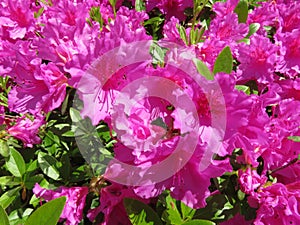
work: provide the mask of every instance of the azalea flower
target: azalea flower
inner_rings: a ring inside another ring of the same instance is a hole
[[[56,190],[49,190],[42,188],[39,184],[35,184],[33,191],[37,198],[42,198],[47,201],[48,201],[64,196],[68,199],[67,200],[62,213],[60,217],[62,221],[66,220],[65,224],[68,225],[77,225],[83,218],[83,209],[85,205],[85,199],[88,193],[88,187],[69,187],[71,188],[65,187],[60,187]]]
[[[147,0],[146,3],[146,10],[149,11],[150,11],[156,7],[162,11],[166,16],[167,21],[168,20],[173,16],[174,16],[180,20],[182,20],[181,21],[185,19],[184,10],[189,7],[193,7],[193,1],[187,0],[164,0],[160,1],[156,0]]]
[[[7,131],[9,134],[18,139],[21,140],[26,147],[30,147],[32,148],[34,144],[39,144],[41,141],[40,137],[38,136],[39,128],[46,123],[43,117],[39,115],[38,117],[38,115],[31,119],[25,116],[19,117],[15,120],[13,125],[12,126],[8,126]]]
[[[254,221],[254,225],[269,225],[274,224],[279,225],[298,224],[300,221],[300,206],[299,208],[300,192],[299,188],[300,186],[299,181],[297,182],[286,185],[280,183],[276,183],[264,188],[260,189],[255,196],[248,197],[249,204],[253,207],[258,208],[257,213],[256,219]]]
[[[8,102],[10,111],[21,113],[25,113],[28,112],[34,114],[44,112],[46,113],[60,106],[64,99],[66,93],[67,79],[64,75],[55,64],[51,63],[47,64],[41,64],[41,60],[37,58],[27,60],[29,64],[22,63],[18,63],[14,68],[14,81],[18,84],[9,92],[9,98]]]
[[[238,46],[237,58],[240,63],[237,73],[238,73],[238,80],[245,82],[251,80],[256,80],[260,83],[272,82],[273,78],[273,73],[275,70],[275,65],[277,61],[277,51],[279,50],[278,46],[271,43],[268,38],[258,35],[253,34],[250,39],[251,44],[249,45],[243,43]]]

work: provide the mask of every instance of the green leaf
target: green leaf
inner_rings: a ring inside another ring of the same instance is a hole
[[[250,95],[251,94],[250,87],[243,85],[235,85],[235,88],[240,91],[242,91],[248,95]]]
[[[206,65],[205,63],[200,60],[196,58],[194,58],[193,61],[197,69],[198,73],[205,77],[208,80],[213,80],[214,78],[214,76]]]
[[[249,25],[249,31],[246,37],[246,38],[250,38],[250,36],[257,32],[259,30],[260,26],[260,24],[258,23],[253,23]]]
[[[65,180],[69,179],[71,171],[71,165],[69,156],[67,154],[63,154],[60,160],[61,164],[62,162],[62,167],[60,169],[60,173],[63,179]]]
[[[60,175],[56,165],[58,164],[57,160],[52,156],[46,154],[42,152],[39,152],[38,157],[38,162],[40,166],[40,167],[44,174],[51,178],[55,180],[59,180],[58,179]]]
[[[64,137],[74,137],[75,135],[74,131],[68,130],[70,131],[67,131],[61,135]]]
[[[241,200],[242,201],[245,197],[245,193],[240,190],[238,190],[237,195],[240,201]]]
[[[144,1],[142,0],[136,0],[135,3],[135,10],[137,11],[141,11],[145,10],[145,8]]]
[[[249,45],[250,43],[250,36],[252,35],[258,31],[260,27],[260,24],[258,23],[253,23],[249,25],[249,31],[245,38],[241,39],[242,40],[237,41],[238,43],[243,42]]]
[[[238,15],[238,19],[239,23],[246,23],[248,15],[248,2],[245,0],[240,0],[235,9],[234,12]]]
[[[180,202],[180,207],[183,219],[186,221],[192,219],[196,211],[195,209],[189,207],[182,202]]]
[[[163,66],[164,64],[164,60],[166,53],[168,49],[160,46],[158,44],[154,43],[150,46],[150,53],[152,57],[152,63],[155,65]]]
[[[15,188],[10,190],[1,195],[0,200],[0,206],[1,206],[5,209],[11,204],[18,195],[18,193],[21,189],[21,187],[17,187]]]
[[[184,223],[181,225],[215,225],[215,223],[207,220],[201,220],[195,219],[197,220],[192,220]]]
[[[78,122],[82,120],[82,118],[79,111],[73,108],[70,108],[70,116],[73,123],[74,123]]]
[[[174,199],[169,195],[165,197],[166,205],[166,210],[163,212],[162,219],[168,223],[166,224],[174,224],[179,225],[183,223],[183,220],[179,211],[176,204],[176,200]]]
[[[300,136],[289,136],[288,139],[293,141],[296,142],[300,142]]]
[[[156,213],[152,208],[145,204],[137,200],[128,198],[125,198],[123,201],[124,206],[126,210],[128,216],[130,220],[133,225],[162,225],[162,223],[160,219]]]
[[[37,11],[39,12],[34,12],[34,18],[36,19],[40,17],[44,11],[44,7],[42,7]]]
[[[165,129],[167,129],[167,126],[164,122],[161,117],[158,117],[158,118],[152,121],[151,124],[154,125],[161,127]]]
[[[25,187],[28,189],[33,189],[33,188],[36,183],[40,183],[44,178],[43,179],[42,175],[34,175],[36,176],[31,176],[25,179]]]
[[[56,225],[59,220],[61,214],[63,209],[66,202],[66,197],[62,197],[58,198],[48,202],[39,208],[31,214],[25,223],[25,225],[38,225],[36,224],[45,225]]]
[[[1,139],[0,140],[0,155],[2,155],[4,157],[8,157],[9,155],[9,147],[7,141],[5,141]]]
[[[187,36],[186,31],[184,27],[180,25],[177,25],[177,28],[181,38],[186,45],[190,44],[189,43]]]
[[[35,160],[31,162],[28,167],[26,171],[28,173],[35,171],[38,167],[39,167],[38,162],[39,161]]]
[[[8,217],[5,210],[0,206],[0,219],[1,217],[0,221],[0,225],[9,225],[9,222]]]
[[[11,147],[10,156],[7,162],[6,163],[7,168],[14,176],[18,177],[22,177],[22,176],[26,171],[26,167],[25,162],[21,154],[16,150],[12,148]]]
[[[215,63],[213,71],[214,75],[215,74],[219,72],[224,72],[230,74],[233,68],[233,59],[230,48],[227,45],[221,52],[218,56]]]
[[[4,176],[0,177],[0,185],[6,186],[11,185],[17,185],[21,183],[21,179],[19,177],[9,176]]]

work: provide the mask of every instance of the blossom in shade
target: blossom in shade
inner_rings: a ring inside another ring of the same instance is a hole
[[[143,202],[147,203],[150,201],[142,199],[135,194],[131,188],[119,184],[113,183],[107,187],[101,188],[100,195],[100,206],[93,209],[89,210],[87,217],[91,220],[89,221],[94,221],[100,212],[104,213],[104,220],[103,224],[108,225],[122,224],[123,225],[132,225],[127,215],[123,202],[124,198],[131,198],[136,199]]]
[[[253,223],[252,219],[251,221],[246,221],[244,217],[245,216],[243,216],[239,213],[238,212],[235,216],[227,221],[220,223],[220,225],[252,225],[252,221]]]
[[[4,122],[5,117],[4,119],[5,116],[5,110],[3,106],[1,104],[0,107],[0,124],[1,126]]]
[[[146,3],[146,9],[148,12],[155,8],[156,7],[161,10],[162,13],[166,14],[166,19],[168,20],[173,16],[174,16],[180,20],[184,20],[186,17],[184,14],[184,10],[189,7],[193,7],[193,1],[189,0],[161,0],[163,1],[155,0],[147,0]]]
[[[31,119],[25,116],[19,117],[15,120],[13,125],[12,126],[8,126],[7,131],[10,135],[22,141],[26,147],[33,147],[34,144],[38,144],[42,141],[41,140],[38,135],[39,129],[41,126],[45,124],[44,118],[41,116],[36,115],[35,118],[31,118]]]
[[[273,177],[276,177],[277,181],[283,184],[287,184],[296,182],[299,180],[300,172],[300,164],[299,159],[296,163],[295,161],[294,164],[292,164],[273,173],[272,174]]]
[[[62,221],[66,220],[65,224],[68,225],[77,225],[82,220],[83,216],[83,209],[85,205],[85,200],[89,190],[88,187],[69,187],[71,188],[61,186],[56,190],[49,190],[42,188],[39,184],[35,184],[33,191],[37,198],[42,198],[47,201],[48,201],[64,196],[67,198],[63,211],[60,217]]]

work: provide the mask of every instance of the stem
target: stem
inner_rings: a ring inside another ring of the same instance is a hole
[[[276,169],[267,171],[267,175],[271,175],[271,174],[283,169],[284,169],[293,164],[297,162],[298,160],[298,158],[296,158],[292,160],[288,163],[287,164],[277,168]]]

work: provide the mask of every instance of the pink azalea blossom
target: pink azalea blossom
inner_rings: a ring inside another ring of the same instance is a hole
[[[9,92],[9,109],[14,112],[23,113],[29,112],[33,114],[41,112],[48,112],[60,106],[64,99],[65,95],[67,82],[67,78],[62,74],[58,67],[52,63],[46,64],[41,64],[41,60],[37,58],[35,59],[30,58],[23,61],[23,63],[18,63],[14,68],[14,81],[18,84]],[[27,60],[28,64],[25,63]]]
[[[273,109],[274,114],[272,118],[265,128],[265,132],[267,132],[269,136],[269,140],[268,145],[262,145],[262,156],[265,162],[265,167],[268,169],[274,169],[281,166],[290,161],[296,158],[300,152],[299,149],[300,144],[288,139],[289,136],[299,136],[299,128],[300,124],[298,119],[299,115],[298,115],[300,104],[298,101],[289,100],[285,100],[280,102],[278,106]]]
[[[171,17],[169,21],[168,22],[164,24],[164,40],[180,44],[180,45],[184,45],[184,43],[181,37],[180,36],[177,26],[179,26],[179,20],[175,17]]]
[[[26,147],[33,147],[34,144],[38,144],[42,141],[41,140],[38,135],[39,129],[43,124],[45,124],[44,118],[41,116],[37,116],[33,119],[31,119],[25,116],[23,116],[16,119],[15,124],[12,125],[7,128],[7,132],[14,137],[22,141]]]
[[[253,223],[252,219],[251,221],[246,221],[244,217],[245,216],[240,215],[242,214],[237,213],[235,216],[227,221],[220,223],[220,225],[252,225],[252,221]]]
[[[279,13],[279,32],[283,33],[292,32],[295,30],[299,30],[300,16],[299,10],[300,10],[299,4],[296,4],[298,3],[294,1],[287,4],[278,4],[277,6]]]
[[[68,225],[77,225],[82,220],[83,216],[83,209],[85,205],[85,199],[88,193],[88,187],[63,187],[63,186],[54,191],[41,188],[39,184],[35,184],[35,186],[33,190],[34,194],[39,198],[43,198],[44,200],[48,201],[64,196],[68,197],[67,198],[66,204],[60,217],[62,221],[66,220],[65,224]]]
[[[97,216],[100,212],[104,213],[104,220],[103,225],[113,225],[118,224],[127,225],[131,225],[130,221],[125,210],[123,202],[124,198],[133,198],[143,202],[148,203],[149,201],[142,199],[135,194],[131,188],[118,184],[114,183],[110,185],[101,189],[100,194],[100,205],[96,208],[89,210],[87,217],[91,220],[89,221],[94,221]]]
[[[245,171],[240,170],[238,171],[239,181],[241,191],[242,191],[247,194],[251,194],[255,192],[257,189],[265,184],[267,180],[267,177],[261,176],[258,175],[256,170],[251,169],[249,166]]]
[[[258,207],[256,219],[254,221],[254,225],[280,225],[299,224],[300,220],[300,208],[299,204],[300,198],[300,191],[299,189],[300,185],[299,181],[297,182],[286,185],[280,183],[276,183],[264,188],[260,189],[255,196],[249,197],[248,200],[251,206],[256,208]]]
[[[162,11],[162,13],[166,14],[166,19],[168,20],[173,16],[174,16],[180,20],[184,20],[185,19],[184,10],[189,7],[193,7],[193,1],[187,0],[164,0],[160,1],[156,0],[147,0],[146,3],[146,8],[148,12],[155,8],[156,7]]]
[[[208,36],[212,39],[217,39],[217,40],[226,42],[228,44],[233,44],[237,41],[242,39],[247,35],[248,31],[248,27],[247,25],[242,23],[238,23],[238,18],[236,14],[234,12],[223,17],[217,17],[213,19],[210,25],[208,32]]]
[[[294,29],[292,32],[288,33],[280,34],[280,33],[275,35],[276,40],[277,38],[278,45],[280,45],[280,53],[283,58],[277,66],[277,71],[291,77],[296,77],[300,72],[300,59],[299,61],[300,55],[300,51],[299,47],[300,43],[299,38],[300,33],[300,29]]]
[[[278,23],[276,18],[278,18],[278,10],[274,1],[269,1],[271,2],[261,2],[259,6],[254,8],[254,10],[250,12],[248,16],[247,23],[249,25],[253,23],[257,23],[260,24],[260,29],[256,32],[261,35],[266,36],[266,32],[264,28],[264,26],[268,26],[277,27]]]
[[[31,8],[32,1],[28,0],[20,1],[10,0],[6,0],[1,2],[0,9],[0,19],[1,29],[3,34],[2,38],[15,40],[18,39],[22,39],[25,37],[32,37],[34,30],[34,15],[30,8]]]
[[[213,10],[216,12],[217,16],[222,17],[223,17],[229,14],[233,13],[233,12],[235,8],[238,3],[238,0],[229,0],[225,2],[215,2],[213,6]]]
[[[1,126],[4,122],[5,114],[5,110],[3,106],[1,104],[0,106],[0,124]]]
[[[273,79],[273,73],[275,69],[275,63],[277,62],[277,58],[276,54],[279,49],[278,47],[270,42],[268,38],[253,34],[250,39],[251,43],[252,44],[248,45],[242,42],[238,47],[238,54],[237,58],[240,63],[238,70],[238,76],[239,74],[238,80],[243,81],[256,80],[263,83],[267,82],[271,82]]]

